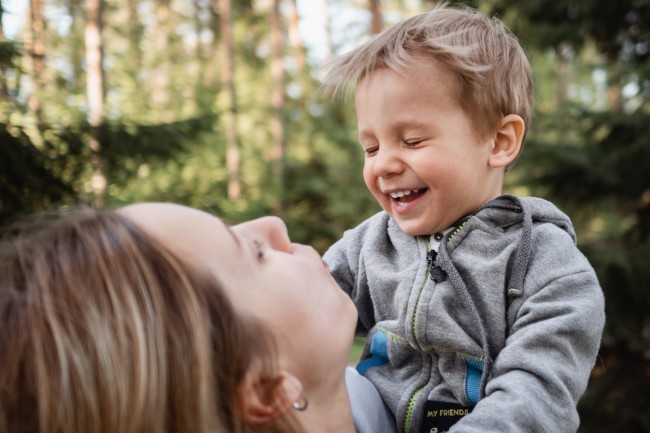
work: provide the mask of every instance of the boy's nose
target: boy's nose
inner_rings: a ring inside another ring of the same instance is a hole
[[[373,174],[378,177],[390,177],[391,175],[398,174],[403,170],[403,165],[395,150],[384,148],[379,150],[372,159],[372,166]]]
[[[288,230],[283,220],[274,216],[265,216],[257,219],[242,223],[233,227],[233,230],[240,231],[250,237],[258,237],[275,250],[290,253],[293,249],[288,233]]]

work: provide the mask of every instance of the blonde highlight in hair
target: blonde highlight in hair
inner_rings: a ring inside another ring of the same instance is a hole
[[[468,7],[449,7],[443,4],[428,12],[409,18],[377,35],[359,47],[333,61],[323,81],[323,89],[336,97],[348,94],[358,82],[377,69],[389,68],[399,73],[408,65],[423,58],[438,62],[455,75],[460,86],[460,100],[465,110],[474,121],[478,133],[483,136],[494,133],[500,120],[508,114],[516,114],[522,117],[527,127],[531,121],[533,105],[533,86],[531,69],[527,56],[515,36],[497,18],[489,18],[477,11]]]
[[[83,210],[59,220],[32,223],[9,234],[0,244],[0,433],[15,433],[135,433],[166,432],[170,433],[247,432],[254,430],[242,422],[235,407],[237,389],[246,371],[255,359],[271,359],[272,345],[256,323],[238,316],[216,280],[194,271],[117,212]],[[270,377],[274,366],[271,361],[264,361]],[[271,427],[254,431],[276,431]]]

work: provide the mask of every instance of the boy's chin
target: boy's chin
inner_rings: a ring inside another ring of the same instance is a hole
[[[427,230],[420,225],[409,221],[401,221],[393,217],[391,217],[396,223],[401,230],[401,231],[410,236],[428,236],[432,234]]]

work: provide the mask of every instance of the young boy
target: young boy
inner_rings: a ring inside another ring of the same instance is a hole
[[[359,310],[359,331],[369,335],[358,371],[373,382],[396,418],[400,432],[575,432],[578,426],[577,401],[584,392],[597,354],[604,322],[604,297],[592,267],[576,247],[575,233],[568,217],[546,200],[502,195],[504,173],[517,161],[532,112],[532,79],[528,59],[516,39],[497,21],[472,10],[441,7],[402,22],[337,60],[324,82],[336,95],[350,83],[356,84],[355,98],[359,139],[366,156],[363,174],[366,185],[384,210],[348,232],[324,255],[333,275],[354,300]]]

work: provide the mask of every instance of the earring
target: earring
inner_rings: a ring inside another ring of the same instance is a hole
[[[292,405],[294,409],[301,412],[306,410],[308,406],[309,403],[304,391],[301,391],[300,400],[293,403],[293,405]]]

